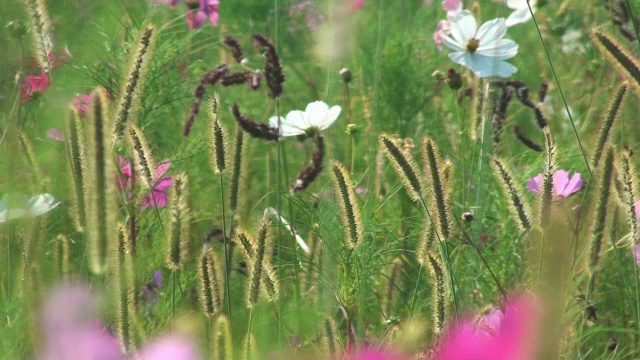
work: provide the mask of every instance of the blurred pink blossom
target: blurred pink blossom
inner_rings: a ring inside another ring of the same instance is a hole
[[[166,160],[156,166],[155,181],[155,186],[149,195],[145,197],[139,211],[142,211],[149,207],[166,207],[168,200],[166,192],[172,183],[172,177],[163,177],[166,172],[169,168],[171,164],[169,160]],[[118,155],[118,160],[121,177],[116,177],[116,182],[119,188],[127,192],[132,185],[130,181],[137,182],[137,175],[132,180],[132,171],[130,162],[122,157],[121,155]]]
[[[79,94],[72,100],[72,104],[74,108],[80,115],[80,116],[84,116],[87,114],[90,101],[91,101],[91,95],[89,94]]]
[[[199,9],[193,9],[187,8],[187,14],[186,18],[188,27],[191,31],[199,28],[205,23],[208,18],[212,25],[217,27],[219,19],[219,11],[218,13],[219,1],[217,0],[199,0]],[[178,1],[171,0],[170,7],[174,7]]]
[[[442,6],[446,13],[447,19],[439,22],[434,33],[433,38],[438,50],[441,51],[443,43],[443,37],[450,34],[450,28],[449,21],[456,16],[462,11],[462,0],[442,0]]]
[[[555,197],[567,197],[580,190],[583,184],[580,174],[576,172],[569,180],[568,172],[563,170],[557,170],[553,175],[553,190],[552,195]],[[527,189],[538,195],[541,194],[544,180],[544,175],[539,173],[536,177],[530,178],[527,184]]]
[[[50,80],[46,72],[36,75],[28,75],[25,82],[21,88],[21,102],[27,102],[33,100],[34,95],[37,94],[43,95],[50,86]]]
[[[353,11],[361,10],[363,8],[365,1],[366,0],[356,0],[350,5],[350,9]]]
[[[520,296],[509,302],[503,310],[494,310],[483,318],[477,323],[470,319],[460,321],[449,329],[435,355],[433,360],[468,360],[472,359],[503,360],[527,360],[534,359],[536,344],[538,309],[533,299],[526,296]]]

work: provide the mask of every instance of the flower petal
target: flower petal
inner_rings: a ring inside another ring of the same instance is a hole
[[[458,44],[462,44],[463,47],[465,47],[469,40],[473,39],[475,36],[477,28],[477,24],[474,16],[470,12],[466,11],[462,11],[461,13],[451,19],[450,28],[451,36],[455,39]]]
[[[569,181],[563,191],[564,196],[569,196],[581,189],[583,182],[579,173],[576,172]]]
[[[542,185],[544,178],[543,174],[538,174],[538,175],[532,178],[530,178],[527,184],[526,188],[535,194],[539,195],[541,192]]]
[[[457,52],[465,52],[466,50],[466,43],[459,43],[458,41],[451,37],[447,35],[443,36],[442,37],[442,42],[448,47],[453,50]]]
[[[473,55],[466,52],[458,52],[449,54],[449,58],[455,62],[468,68],[473,71],[476,76],[481,77],[489,77],[493,76],[504,77],[509,77],[517,72],[517,68],[510,64],[495,58],[479,55]]]
[[[163,162],[157,165],[156,170],[155,176],[156,180],[162,178],[167,170],[168,170],[171,164],[169,160],[163,160]]]
[[[341,107],[337,105],[335,105],[329,109],[327,115],[324,120],[320,125],[319,123],[319,129],[321,130],[325,130],[331,126],[337,119],[339,116],[341,112]]]
[[[306,118],[308,122],[310,127],[320,127],[326,120],[328,114],[329,108],[327,104],[321,101],[314,101],[316,102],[309,103],[306,108],[305,112]]]
[[[496,41],[482,45],[477,49],[476,54],[482,56],[491,57],[497,60],[504,60],[509,59],[517,55],[517,52],[519,47],[513,40],[507,39],[498,39]]]
[[[493,20],[485,22],[481,26],[475,34],[475,38],[479,40],[480,46],[481,48],[485,43],[488,44],[494,42],[495,40],[503,38],[505,36],[507,29],[504,18],[498,18]]]
[[[29,200],[27,210],[27,215],[35,217],[46,213],[57,207],[61,202],[55,202],[55,200],[51,194],[46,193],[44,194],[40,194],[33,197]]]
[[[309,123],[304,112],[297,110],[295,110],[288,113],[285,119],[281,118],[281,122],[280,131],[281,136],[296,136],[304,134],[305,130],[309,127]],[[274,127],[277,127],[277,121],[276,119]]]
[[[511,27],[515,25],[525,23],[532,19],[531,13],[525,3],[525,8],[516,10],[511,13],[507,19],[505,23],[506,27]],[[534,10],[535,14],[535,9],[531,9]]]
[[[172,177],[167,177],[165,178],[164,178],[155,186],[154,191],[164,191],[168,189],[171,186],[172,182]]]
[[[565,193],[565,189],[569,181],[568,172],[563,170],[557,170],[553,175],[553,196],[566,197]]]

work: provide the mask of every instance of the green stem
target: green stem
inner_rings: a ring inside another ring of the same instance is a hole
[[[229,320],[229,325],[232,329],[231,309],[230,302],[231,304],[229,285],[229,277],[230,271],[229,264],[230,260],[228,256],[228,239],[226,229],[226,217],[224,196],[223,181],[222,173],[219,173],[220,196],[220,200],[222,208],[223,239],[224,247],[224,259],[225,267],[224,274],[225,290],[225,294],[224,299],[226,303],[228,316]]]

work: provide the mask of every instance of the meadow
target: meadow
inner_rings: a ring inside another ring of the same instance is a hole
[[[0,359],[359,359],[508,360],[549,359],[640,359],[640,221],[638,97],[640,93],[640,3],[635,0],[430,0],[112,0],[0,0],[0,272]]]

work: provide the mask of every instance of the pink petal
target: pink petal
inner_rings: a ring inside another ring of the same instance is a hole
[[[557,170],[553,175],[553,196],[566,197],[565,193],[565,189],[569,181],[568,172],[561,170]]]
[[[356,0],[351,4],[350,9],[353,11],[360,10],[363,8],[365,0]]]
[[[44,72],[38,75],[29,75],[27,78],[27,82],[30,87],[32,92],[37,92],[44,93],[48,89],[50,85],[50,81],[48,75]]]
[[[171,186],[172,182],[172,178],[170,177],[169,177],[162,179],[156,186],[153,191],[164,191],[168,189]]]
[[[635,203],[635,213],[636,217],[640,222],[640,200]]]
[[[131,166],[129,161],[124,159],[125,158],[120,155],[118,155],[118,161],[121,173],[125,176],[125,177],[130,178],[132,174],[131,170]]]
[[[462,1],[460,0],[445,0],[443,1],[442,2],[442,6],[445,11],[450,12],[454,12],[458,11],[458,12],[462,10]]]
[[[214,27],[218,25],[219,18],[219,14],[217,11],[210,13],[209,19],[211,23]]]
[[[576,172],[572,177],[566,186],[563,192],[564,197],[569,196],[581,189],[583,182],[579,173]]]
[[[541,192],[542,185],[544,178],[543,174],[538,174],[536,177],[530,178],[527,184],[526,188],[535,194],[539,195]]]
[[[636,264],[639,268],[640,266],[640,244],[637,244],[632,247],[632,250]]]
[[[171,164],[169,160],[164,160],[162,163],[158,164],[156,168],[155,179],[159,179],[163,177],[165,173],[169,168]]]
[[[167,196],[165,193],[158,191],[154,191],[144,199],[143,203],[140,208],[140,211],[142,211],[149,207],[155,207],[162,208],[167,206],[168,200]]]
[[[441,20],[438,24],[433,36],[435,42],[438,50],[440,51],[442,50],[443,40],[442,41],[443,36],[448,34],[449,32],[449,24],[447,20]]]
[[[140,360],[196,360],[200,358],[197,348],[193,342],[185,338],[174,335],[172,336],[165,337],[145,346],[140,352],[139,357]]]

